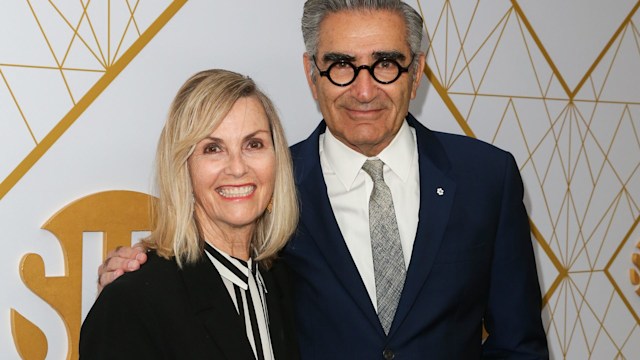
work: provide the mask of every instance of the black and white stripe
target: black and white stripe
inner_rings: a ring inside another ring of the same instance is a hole
[[[256,263],[251,259],[247,262],[224,253],[205,242],[205,251],[209,258],[220,274],[229,294],[235,305],[241,320],[245,325],[248,339],[252,347],[257,360],[273,360],[274,356],[269,334],[269,327],[268,314],[265,295],[267,291]]]

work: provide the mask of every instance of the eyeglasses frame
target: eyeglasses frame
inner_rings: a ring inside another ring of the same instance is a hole
[[[408,72],[414,60],[415,56],[416,55],[412,54],[411,60],[405,68],[395,59],[383,57],[376,60],[370,65],[363,65],[357,66],[350,61],[340,60],[334,62],[324,71],[320,69],[317,63],[315,55],[312,56],[314,64],[318,70],[321,77],[326,77],[333,84],[340,87],[345,87],[353,83],[358,77],[360,70],[366,69],[374,80],[379,83],[384,85],[393,83],[399,79],[403,73]],[[392,62],[396,64],[399,70],[397,75],[393,80],[387,81],[380,81],[374,74],[374,70],[377,64],[385,61]],[[337,83],[328,75],[332,67],[339,64],[347,64],[354,70],[354,76],[352,80],[343,84]]]

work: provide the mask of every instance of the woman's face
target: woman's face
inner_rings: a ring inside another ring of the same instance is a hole
[[[195,215],[206,237],[209,232],[241,230],[253,231],[256,221],[263,213],[272,196],[274,187],[276,158],[267,116],[259,100],[253,96],[238,99],[221,123],[209,136],[197,143],[194,151],[188,160],[189,171],[193,188],[195,204]]]

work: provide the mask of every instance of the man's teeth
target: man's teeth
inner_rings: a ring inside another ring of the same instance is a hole
[[[252,185],[237,187],[226,187],[218,188],[217,191],[221,196],[231,198],[238,197],[242,197],[250,195],[255,189],[256,187]]]

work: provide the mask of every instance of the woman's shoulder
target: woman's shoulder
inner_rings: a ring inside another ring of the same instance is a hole
[[[163,288],[167,288],[169,284],[176,281],[179,274],[179,268],[174,259],[166,259],[159,256],[153,251],[147,252],[147,261],[138,270],[126,273],[121,276],[103,289],[102,293],[114,293],[118,294],[123,293],[130,294],[139,292],[144,289]]]
[[[162,351],[158,346],[156,339],[161,339],[167,329],[161,325],[163,316],[174,316],[173,310],[177,301],[175,296],[170,296],[181,286],[176,261],[164,259],[150,252],[146,263],[138,270],[124,274],[103,289],[83,322],[80,339],[80,348],[81,358],[85,357],[105,359],[136,358],[158,358]]]

